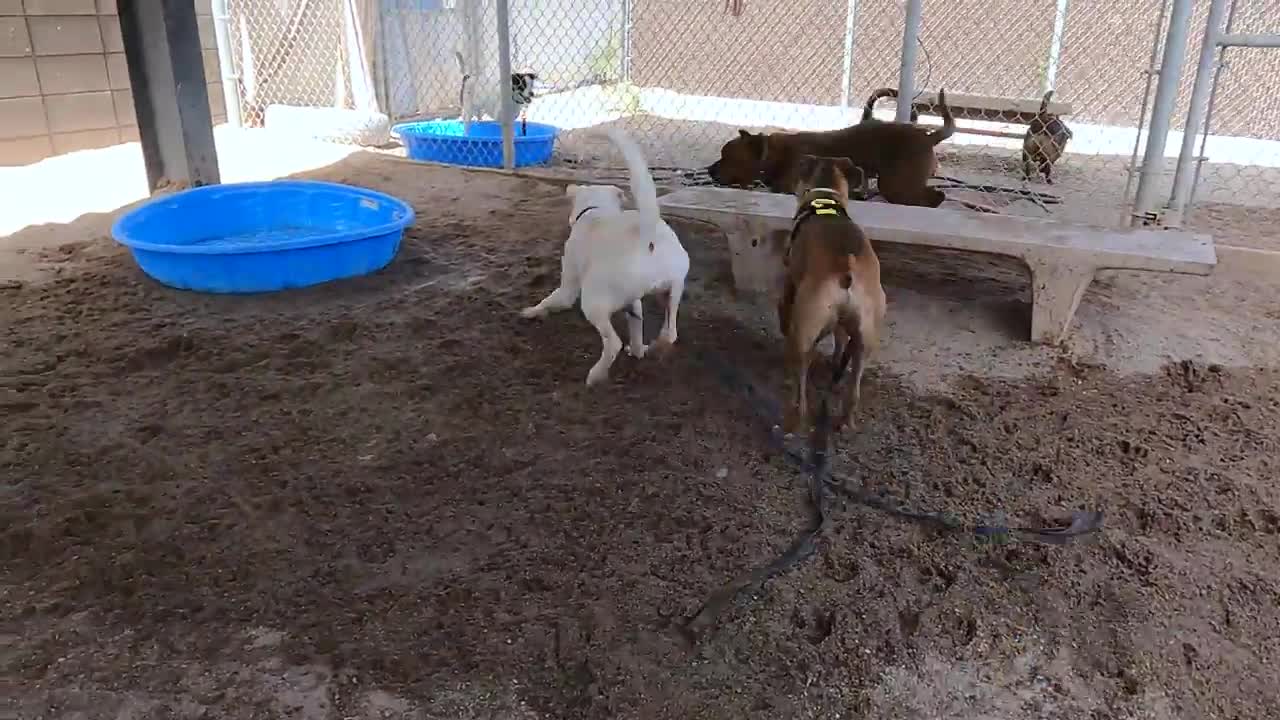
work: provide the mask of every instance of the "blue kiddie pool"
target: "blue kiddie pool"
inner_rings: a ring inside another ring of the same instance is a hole
[[[414,210],[402,200],[371,190],[328,182],[284,180],[206,186],[156,198],[118,218],[111,230],[116,241],[129,248],[142,271],[162,284],[175,288],[212,293],[257,293],[304,287],[337,279],[367,274],[385,267],[396,254],[406,227],[414,221]]]
[[[502,130],[501,123],[494,121],[473,121],[467,134],[462,120],[430,120],[397,124],[391,129],[402,141],[410,159],[463,166],[503,168]],[[523,135],[521,124],[516,120],[514,131],[515,167],[545,164],[551,159],[558,130],[556,126],[531,122],[525,123]]]

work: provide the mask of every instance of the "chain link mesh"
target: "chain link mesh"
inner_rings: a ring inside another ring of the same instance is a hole
[[[897,86],[904,19],[903,0],[804,1],[774,0],[509,0],[511,71],[536,74],[516,125],[517,165],[537,163],[551,143],[539,139],[542,124],[558,129],[552,165],[606,180],[619,176],[621,159],[598,131],[604,123],[622,125],[641,143],[660,181],[689,177],[718,158],[720,146],[739,130],[827,130],[858,123],[867,97],[877,88]],[[937,149],[949,196],[1012,213],[1107,225],[1128,223],[1139,129],[1155,85],[1149,70],[1165,30],[1166,0],[992,0],[987,3],[925,0],[915,76],[920,123],[937,125],[936,91],[945,87],[961,130]],[[378,109],[396,123],[419,122],[429,134],[408,152],[463,164],[500,165],[500,99],[513,80],[500,77],[497,10],[495,0],[230,0],[231,31],[246,125],[261,125],[270,104],[347,108],[359,105],[351,63],[351,17],[361,17],[371,44]],[[1225,219],[1241,204],[1268,211],[1279,204],[1273,168],[1280,164],[1267,140],[1280,140],[1280,52],[1231,48],[1215,97],[1210,140],[1195,199],[1205,212],[1192,216],[1195,226],[1236,233],[1244,223]],[[1167,197],[1210,0],[1196,0],[1161,193]],[[1280,0],[1236,0],[1233,32],[1280,31]],[[1072,134],[1048,133],[1031,145],[1028,167],[1022,157],[1029,124],[1050,88],[1052,105]],[[892,119],[895,102],[889,98],[876,107],[877,118]]]

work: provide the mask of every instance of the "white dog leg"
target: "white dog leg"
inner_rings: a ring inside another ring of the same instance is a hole
[[[673,344],[677,341],[677,318],[679,305],[683,294],[683,282],[674,282],[670,288],[664,323],[659,336],[662,343]]]
[[[537,318],[546,316],[549,312],[566,309],[572,307],[578,297],[579,292],[577,288],[562,285],[536,305],[525,308],[521,311],[521,316],[525,318]]]
[[[630,311],[627,315],[629,337],[628,354],[638,359],[644,357],[648,348],[643,342],[643,308],[641,299],[636,299],[631,305]]]
[[[596,327],[601,337],[603,347],[600,358],[588,373],[586,384],[592,386],[607,379],[611,366],[624,345],[612,325],[610,309],[602,305],[583,306],[583,314],[592,325]]]

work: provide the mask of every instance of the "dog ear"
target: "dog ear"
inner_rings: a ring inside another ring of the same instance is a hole
[[[847,181],[852,179],[855,169],[853,162],[848,157],[841,157],[836,159],[835,165]]]
[[[738,130],[740,137],[747,139],[750,139],[754,136],[750,132],[743,129]]]

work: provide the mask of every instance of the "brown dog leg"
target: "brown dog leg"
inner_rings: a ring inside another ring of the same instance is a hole
[[[814,346],[823,333],[828,311],[812,288],[801,286],[796,291],[797,299],[793,306],[789,321],[789,332],[786,338],[786,358],[787,372],[792,382],[792,400],[789,410],[784,419],[784,430],[790,434],[809,429],[809,417],[807,398],[807,379],[812,359]]]
[[[929,172],[929,159],[927,156],[924,163],[909,163],[901,165],[892,171],[881,175],[879,181],[880,192],[889,203],[904,205],[937,208],[947,198],[942,191],[928,186]]]
[[[847,346],[852,338],[854,345],[847,348],[851,354],[850,364],[847,370],[847,391],[843,411],[836,425],[837,430],[852,428],[852,419],[860,407],[860,386],[867,356],[867,349],[858,330],[840,326],[835,329],[836,349],[836,362],[840,362]]]

